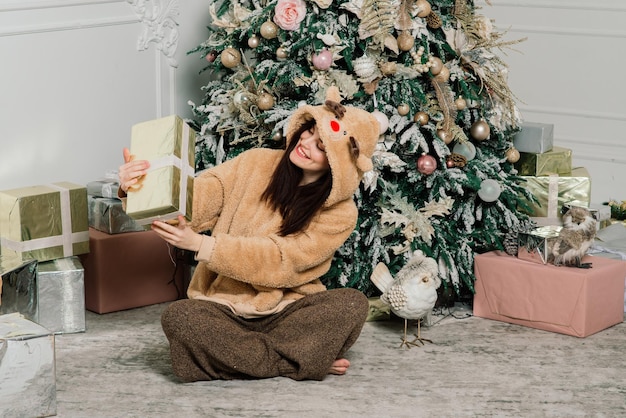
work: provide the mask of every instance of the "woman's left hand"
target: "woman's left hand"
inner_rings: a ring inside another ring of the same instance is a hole
[[[196,252],[199,250],[202,242],[202,235],[195,232],[188,226],[183,215],[178,215],[178,225],[174,225],[161,221],[153,221],[151,228],[154,231],[167,242],[179,248]]]

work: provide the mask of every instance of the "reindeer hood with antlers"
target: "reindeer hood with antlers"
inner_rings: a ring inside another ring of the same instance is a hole
[[[333,184],[332,190],[325,204],[326,207],[350,197],[354,194],[359,185],[364,173],[372,169],[373,165],[371,160],[379,135],[379,124],[377,120],[371,113],[355,107],[342,105],[340,93],[337,87],[333,86],[327,89],[325,104],[316,106],[305,105],[297,109],[290,118],[286,131],[286,137],[288,141],[292,140],[295,133],[306,123],[315,120],[318,131],[325,148],[332,174]]]

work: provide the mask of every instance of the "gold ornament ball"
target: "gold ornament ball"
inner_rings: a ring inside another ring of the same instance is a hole
[[[233,68],[240,64],[241,60],[241,55],[239,51],[235,48],[229,47],[222,51],[221,56],[220,54],[222,64],[227,68]]]
[[[277,59],[282,60],[286,59],[288,56],[287,50],[285,48],[281,47],[279,47],[276,51],[276,55]]]
[[[450,72],[448,68],[444,65],[443,65],[439,73],[434,77],[436,81],[442,82],[446,82],[449,80],[450,76]]]
[[[398,113],[402,116],[404,116],[408,114],[410,110],[410,109],[409,105],[402,103],[404,104],[400,104],[397,108]]]
[[[514,163],[518,162],[520,158],[520,154],[518,150],[513,147],[508,150],[507,150],[505,156],[506,154],[507,161],[514,164]]]
[[[479,141],[485,140],[485,139],[489,138],[490,134],[490,127],[484,120],[480,120],[471,125],[470,132],[471,136],[475,139]]]
[[[257,105],[260,110],[267,110],[271,109],[274,105],[274,98],[271,94],[267,93],[263,93],[258,97],[257,101]]]
[[[254,35],[248,39],[248,46],[251,48],[256,48],[258,47],[260,43],[260,39],[255,35]]]
[[[282,133],[279,131],[273,134],[271,139],[276,142],[282,141],[283,137]]]
[[[398,48],[402,51],[409,51],[414,45],[415,40],[414,39],[409,32],[405,31],[403,31],[397,38],[397,42]]]
[[[429,120],[429,116],[426,112],[420,111],[421,112],[417,112],[414,116],[414,121],[422,126],[423,126],[427,124]]]
[[[266,21],[261,25],[260,32],[261,36],[266,39],[272,39],[277,37],[278,31],[278,26],[272,22],[270,21]]]
[[[430,14],[432,10],[431,5],[428,1],[424,0],[418,0],[415,4],[418,10],[419,10],[417,14],[418,16],[422,18],[426,17]]]
[[[430,68],[430,72],[434,75],[438,75],[442,70],[444,67],[443,62],[440,58],[436,57],[433,57],[432,64]]]
[[[455,100],[455,105],[458,111],[459,110],[463,110],[467,107],[467,103],[465,99],[462,97],[460,97]]]
[[[438,129],[440,130],[437,130],[437,135],[445,144],[449,144],[452,142],[453,136],[451,132],[442,129]]]

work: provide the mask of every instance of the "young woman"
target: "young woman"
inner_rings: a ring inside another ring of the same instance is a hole
[[[170,343],[173,371],[184,382],[219,379],[287,377],[297,380],[309,379],[322,380],[327,373],[344,374],[350,365],[344,355],[357,339],[367,316],[368,302],[362,293],[353,289],[326,289],[319,279],[330,267],[334,253],[350,235],[356,225],[357,211],[353,196],[365,171],[372,168],[371,158],[379,135],[378,121],[367,111],[341,105],[338,89],[330,87],[324,106],[303,106],[294,112],[287,127],[287,150],[253,149],[200,174],[195,178],[192,222],[188,225],[181,216],[177,226],[155,220],[151,227],[168,243],[194,252],[198,264],[187,292],[188,298],[171,303],[162,314],[162,326]],[[147,173],[148,161],[135,160],[124,150],[125,164],[119,168],[121,195]]]

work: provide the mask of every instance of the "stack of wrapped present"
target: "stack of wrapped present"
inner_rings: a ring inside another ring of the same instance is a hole
[[[175,300],[185,296],[185,288],[189,278],[189,265],[185,263],[186,254],[165,242],[154,232],[150,230],[150,224],[154,219],[169,220],[181,215],[191,218],[191,210],[195,157],[195,132],[179,117],[175,115],[137,124],[132,128],[130,150],[136,159],[150,160],[150,168],[139,188],[130,190],[124,206],[117,193],[119,185],[117,173],[106,175],[101,179],[87,183],[89,206],[89,237],[91,252],[80,257],[85,269],[85,299],[87,309],[100,314]]]
[[[85,332],[84,270],[77,256],[89,252],[89,246],[86,187],[68,182],[55,183],[0,191],[0,382],[10,382],[0,386],[0,416],[47,416],[56,414],[56,393],[54,339],[55,334]]]
[[[0,191],[0,281],[2,291],[0,295],[0,314],[20,313],[27,319],[37,323],[54,333],[69,333],[85,331],[84,270],[77,255],[89,253],[89,244],[86,187],[69,182],[48,184]]]
[[[519,208],[528,214],[538,226],[529,231],[519,231],[514,253],[493,251],[475,256],[475,290],[473,308],[475,316],[581,337],[585,337],[622,322],[624,317],[626,261],[590,255],[589,248],[593,247],[595,235],[604,227],[610,224],[610,210],[607,206],[591,204],[591,181],[588,171],[583,167],[572,167],[572,150],[553,145],[553,125],[525,122],[514,140],[514,145],[521,155],[515,165],[527,188],[538,202],[525,201],[527,208]],[[573,232],[563,226],[563,216],[573,207],[585,207],[596,221],[587,233]],[[572,263],[555,262],[562,257],[564,248],[577,256]]]
[[[572,150],[567,148],[554,146],[553,141],[554,126],[551,124],[524,122],[520,131],[514,136],[513,141],[515,147],[520,153],[520,157],[515,166],[523,180],[526,187],[535,197],[537,201],[524,201],[528,207],[520,209],[529,215],[540,225],[559,225],[561,221],[561,211],[565,203],[571,202],[588,207],[590,203],[591,191],[591,181],[588,171],[583,167],[572,167]]]

